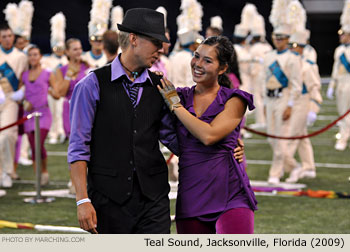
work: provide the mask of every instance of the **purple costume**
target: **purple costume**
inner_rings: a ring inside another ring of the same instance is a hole
[[[240,133],[240,126],[237,126],[234,131],[216,144],[209,146],[203,144],[188,131],[182,123],[178,120],[176,126],[180,152],[179,161],[179,180],[178,193],[176,207],[176,219],[195,217],[199,217],[200,220],[207,221],[217,220],[220,215],[229,209],[238,208],[249,208],[255,211],[257,202],[253,191],[250,185],[249,180],[243,165],[239,164],[233,157],[233,150],[237,143],[237,139]],[[199,119],[205,122],[209,123],[223,110],[227,100],[234,96],[238,96],[243,99],[247,104],[250,111],[254,108],[252,95],[240,90],[221,87],[215,99]],[[195,86],[191,88],[177,88],[183,106],[196,117],[193,105],[193,98]]]
[[[31,111],[25,111],[24,116],[34,112],[39,112],[43,114],[40,118],[40,129],[45,129],[49,130],[51,125],[52,120],[52,116],[49,108],[47,99],[48,93],[50,74],[50,72],[46,70],[42,70],[40,74],[37,79],[33,82],[29,82],[29,70],[22,73],[22,79],[25,86],[25,99],[31,103],[33,108]],[[35,130],[35,122],[34,117],[24,122],[24,132],[28,133]]]
[[[75,80],[71,80],[69,86],[68,91],[67,91],[63,105],[63,123],[64,129],[66,136],[70,136],[70,130],[69,111],[69,102],[71,98],[75,85],[82,79],[85,77],[88,66],[85,64],[81,63],[80,70]],[[66,65],[60,68],[62,74],[64,78],[66,74],[68,69],[68,65]]]

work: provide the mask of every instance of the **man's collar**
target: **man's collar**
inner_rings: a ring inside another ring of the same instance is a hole
[[[6,54],[8,54],[12,52],[14,47],[11,47],[11,48],[7,50],[5,49],[1,46],[0,45],[1,50]]]
[[[112,61],[111,66],[111,81],[112,81],[116,80],[125,75],[130,81],[131,81],[129,77],[122,66],[120,59],[121,54],[120,54]],[[137,77],[134,81],[134,83],[143,83],[147,81],[148,78],[153,85],[153,83],[150,77],[147,69],[145,69],[142,73],[142,74]]]

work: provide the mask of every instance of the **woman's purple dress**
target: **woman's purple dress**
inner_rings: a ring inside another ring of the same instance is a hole
[[[66,136],[70,136],[70,129],[69,110],[69,102],[71,98],[75,85],[83,78],[85,77],[88,67],[85,63],[81,63],[80,70],[75,80],[71,80],[70,83],[69,88],[65,97],[65,99],[63,105],[63,123],[64,129]],[[68,65],[66,65],[60,68],[62,74],[64,78],[66,74],[68,69]]]
[[[180,148],[179,165],[179,178],[178,193],[176,205],[176,219],[195,217],[199,217],[199,219],[208,221],[217,220],[221,213],[234,208],[249,208],[256,211],[257,201],[250,185],[249,180],[243,165],[239,164],[233,157],[233,149],[236,147],[237,139],[240,133],[240,126],[237,126],[234,131],[216,144],[209,146],[203,144],[189,132],[179,120],[177,120],[177,134]],[[224,87],[220,87],[217,97],[199,119],[205,122],[210,123],[224,108],[226,101],[234,96],[238,96],[245,100],[250,111],[254,108],[252,95],[243,91],[236,89],[231,89]],[[193,105],[193,97],[195,86],[191,88],[177,88],[183,106],[196,117]]]
[[[49,86],[50,72],[46,70],[42,70],[40,74],[37,79],[33,82],[29,82],[29,70],[22,73],[22,79],[25,86],[25,99],[31,103],[33,107],[31,111],[24,111],[24,116],[34,112],[38,112],[42,113],[39,121],[40,125],[40,129],[45,129],[49,130],[51,126],[52,120],[52,116],[49,108],[47,99]],[[35,130],[35,120],[33,116],[32,118],[24,122],[24,132],[28,133]]]

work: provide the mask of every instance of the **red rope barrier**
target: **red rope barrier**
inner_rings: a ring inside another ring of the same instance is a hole
[[[285,139],[290,140],[301,139],[306,138],[313,137],[322,133],[326,131],[330,128],[334,126],[337,122],[341,120],[350,113],[350,108],[349,110],[337,119],[328,125],[323,128],[319,130],[314,132],[307,135],[290,137],[277,136],[268,134],[267,133],[254,130],[247,127],[244,127],[247,131],[252,132],[252,133],[267,137],[279,139]]]
[[[24,122],[32,117],[32,114],[31,114],[27,116],[22,118],[17,121],[2,128],[0,128],[0,131],[2,131],[11,127],[21,124],[25,123]]]

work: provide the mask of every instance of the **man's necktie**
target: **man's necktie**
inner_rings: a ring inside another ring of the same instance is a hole
[[[133,106],[135,109],[137,105],[137,101],[139,88],[140,87],[139,84],[136,84],[132,86],[129,85],[129,95]]]

